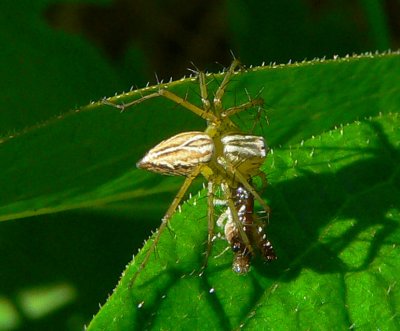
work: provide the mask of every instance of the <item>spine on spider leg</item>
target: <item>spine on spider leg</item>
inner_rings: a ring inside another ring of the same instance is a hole
[[[227,223],[225,229],[225,234],[227,239],[231,245],[232,250],[235,254],[232,268],[236,272],[242,274],[247,273],[249,269],[252,256],[252,252],[257,247],[260,253],[265,260],[273,260],[277,258],[271,243],[268,239],[264,231],[264,224],[255,218],[256,218],[254,211],[254,196],[244,188],[242,184],[238,184],[237,187],[232,189],[232,194],[234,201],[237,214],[240,221],[243,225],[243,230],[247,236],[252,247],[247,247],[240,235],[238,229],[230,222]]]

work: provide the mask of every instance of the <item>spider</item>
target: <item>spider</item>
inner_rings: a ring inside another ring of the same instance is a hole
[[[266,258],[271,260],[274,255],[272,247],[260,231],[253,231],[254,225],[251,216],[255,198],[268,216],[270,209],[251,184],[251,179],[256,176],[260,176],[265,183],[265,178],[260,168],[266,156],[266,147],[263,137],[244,133],[231,121],[230,116],[254,107],[261,107],[264,102],[262,98],[251,99],[246,103],[226,109],[223,108],[222,101],[226,88],[240,63],[235,58],[226,73],[212,100],[208,96],[205,73],[199,70],[198,75],[202,108],[191,103],[164,88],[126,104],[115,104],[105,101],[103,102],[123,110],[152,98],[164,97],[173,101],[196,114],[207,121],[207,129],[203,132],[195,131],[183,132],[163,141],[147,152],[145,156],[137,163],[137,167],[162,174],[186,176],[185,180],[166,212],[151,245],[130,282],[132,286],[140,273],[145,267],[162,234],[193,181],[199,174],[203,175],[208,183],[207,187],[208,223],[208,238],[204,264],[202,270],[206,268],[209,255],[211,251],[215,225],[214,200],[217,186],[221,188],[223,193],[223,198],[229,211],[225,228],[225,232],[229,234],[228,239],[235,253],[233,270],[239,273],[244,273],[248,271],[250,259],[254,250],[253,246],[258,246]],[[233,196],[240,190],[245,191],[248,197],[241,199]],[[245,216],[241,215],[240,205],[245,205]],[[267,245],[271,247],[269,252]]]

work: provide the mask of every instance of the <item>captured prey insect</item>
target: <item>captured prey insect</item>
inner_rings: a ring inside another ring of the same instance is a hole
[[[252,219],[254,199],[261,205],[268,216],[270,209],[251,184],[251,178],[258,176],[265,182],[264,176],[260,168],[266,157],[266,147],[263,137],[244,133],[238,128],[230,118],[233,115],[254,107],[261,107],[264,102],[262,98],[251,99],[243,104],[224,109],[221,102],[228,84],[240,62],[235,59],[226,72],[224,77],[213,97],[209,99],[206,80],[205,72],[198,72],[202,109],[164,88],[127,104],[118,105],[105,101],[104,102],[122,110],[152,98],[161,96],[173,101],[194,113],[207,121],[207,127],[204,132],[195,131],[183,132],[163,141],[153,148],[137,163],[137,167],[158,173],[170,175],[184,175],[186,179],[165,214],[158,230],[149,249],[131,280],[131,286],[146,265],[153,251],[156,247],[164,230],[195,178],[202,174],[208,182],[207,188],[208,222],[208,238],[203,269],[205,268],[211,251],[215,225],[214,200],[217,188],[222,188],[223,199],[229,211],[225,229],[229,234],[228,239],[235,253],[235,258],[233,268],[237,273],[244,273],[248,271],[251,257],[256,247],[261,251],[263,256],[271,260],[275,255],[272,247],[262,232],[262,226],[259,231]],[[241,192],[245,192],[248,196],[242,197]],[[243,214],[243,205],[245,210]]]
[[[254,212],[254,197],[242,184],[238,183],[236,187],[230,188],[235,207],[235,211],[228,208],[220,217],[216,223],[220,226],[224,226],[225,238],[230,243],[234,256],[232,268],[236,273],[243,274],[248,272],[250,266],[250,262],[253,255],[252,248],[257,247],[260,253],[266,261],[277,259],[272,245],[264,232],[264,223],[258,219]],[[237,213],[239,220],[243,230],[246,234],[252,246],[248,247],[243,240],[235,222],[234,223],[232,213]]]

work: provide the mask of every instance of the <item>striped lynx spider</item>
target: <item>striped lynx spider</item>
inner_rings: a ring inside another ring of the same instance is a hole
[[[260,168],[266,157],[266,147],[263,137],[244,133],[231,121],[230,116],[254,107],[259,107],[263,105],[263,98],[256,98],[240,105],[224,109],[221,101],[223,97],[227,86],[240,62],[235,59],[226,72],[224,77],[213,98],[209,98],[207,89],[206,78],[204,72],[198,72],[202,109],[195,105],[165,89],[161,89],[145,96],[128,104],[118,105],[105,102],[122,110],[129,107],[155,97],[164,97],[173,101],[194,113],[207,121],[207,129],[203,132],[193,131],[180,133],[163,141],[150,150],[136,165],[140,168],[162,174],[186,176],[185,180],[165,214],[152,243],[137,271],[131,280],[131,286],[139,274],[145,267],[162,234],[195,178],[201,174],[207,180],[208,228],[208,241],[203,271],[206,266],[211,250],[215,224],[223,224],[226,238],[234,252],[233,269],[236,273],[243,274],[249,270],[251,258],[257,248],[266,260],[272,260],[276,258],[274,251],[263,230],[263,224],[255,219],[254,210],[254,200],[258,201],[268,217],[270,209],[252,185],[252,178],[258,176],[265,182],[264,176]],[[225,212],[216,220],[214,209],[217,189],[222,192],[222,202],[226,208]]]

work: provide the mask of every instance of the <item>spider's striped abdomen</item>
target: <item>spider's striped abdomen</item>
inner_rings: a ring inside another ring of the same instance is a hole
[[[203,132],[191,131],[193,132],[183,132],[163,141],[150,150],[137,164],[137,167],[158,173],[170,175],[187,175],[191,173],[195,167],[201,164],[208,163],[211,159],[214,152],[214,143],[210,136],[209,136]]]

